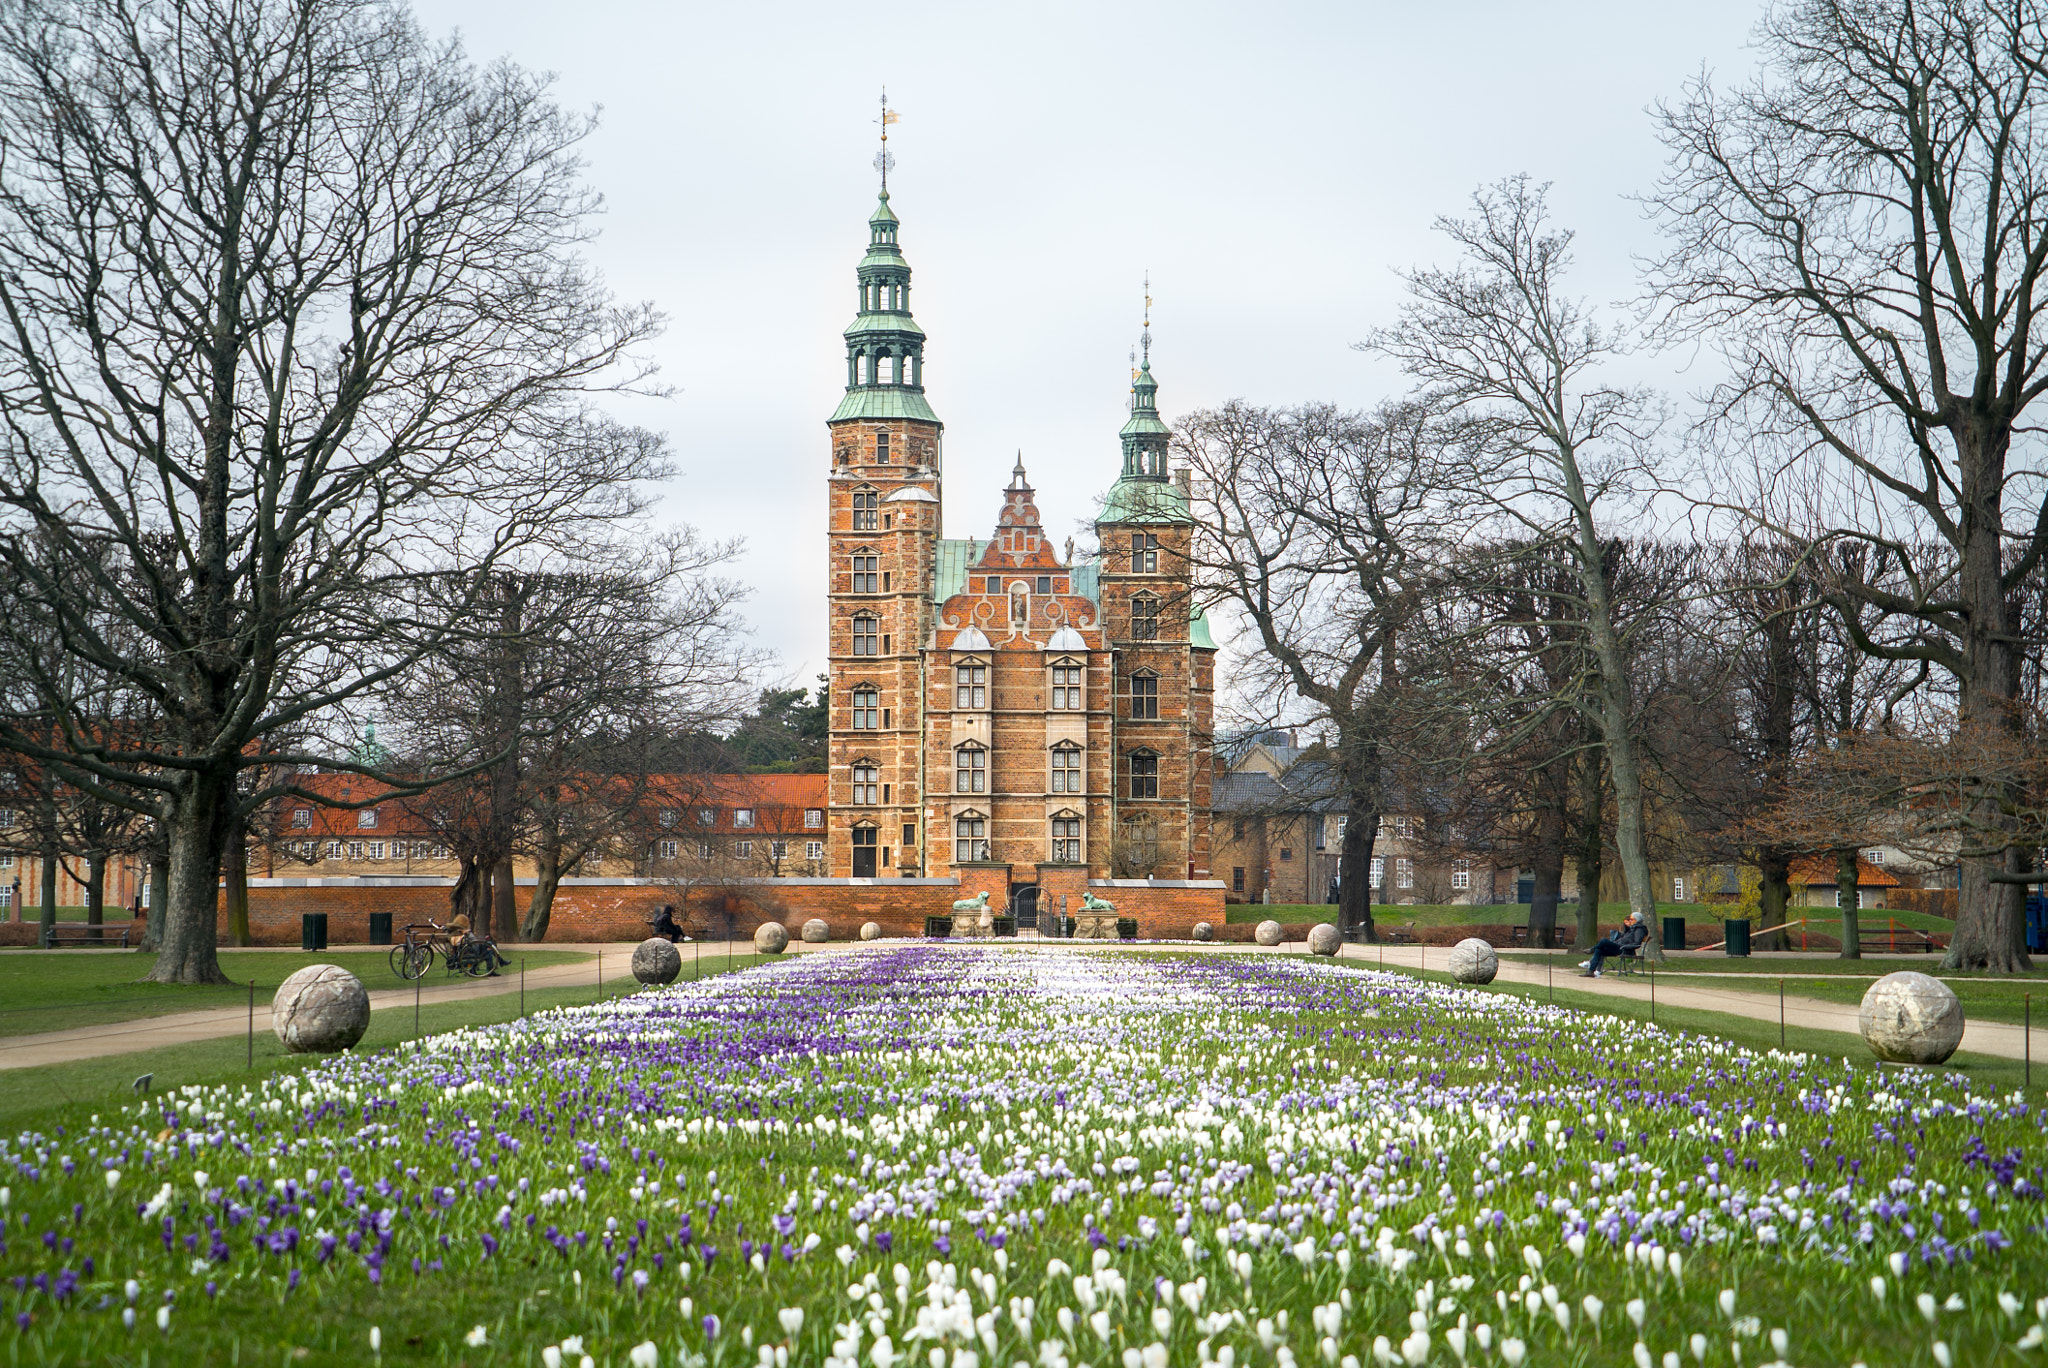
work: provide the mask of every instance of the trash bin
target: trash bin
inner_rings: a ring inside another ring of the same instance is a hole
[[[1667,916],[1662,919],[1662,948],[1666,950],[1683,950],[1685,946],[1686,919],[1681,916]]]
[[[369,943],[373,945],[389,945],[393,943],[393,913],[387,912],[369,912],[368,921],[368,933]]]
[[[1749,919],[1731,919],[1725,922],[1726,934],[1725,954],[1730,957],[1748,957],[1750,953],[1750,937],[1751,925]]]
[[[328,914],[323,913],[302,914],[302,950],[309,952],[325,950],[328,944]]]

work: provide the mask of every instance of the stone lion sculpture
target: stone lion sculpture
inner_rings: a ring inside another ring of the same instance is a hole
[[[952,905],[952,912],[957,913],[975,913],[987,910],[989,903],[989,892],[983,891],[972,898],[955,901]]]
[[[1091,892],[1084,894],[1080,909],[1083,913],[1108,913],[1116,911],[1115,904],[1099,898]]]

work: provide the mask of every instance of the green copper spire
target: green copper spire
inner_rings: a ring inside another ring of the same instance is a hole
[[[899,222],[884,188],[869,222],[871,242],[857,269],[858,315],[844,334],[847,345],[847,393],[830,421],[853,419],[909,419],[939,423],[923,396],[922,357],[925,335],[913,319],[909,308],[910,272],[898,242]]]
[[[1142,359],[1134,356],[1130,416],[1120,433],[1123,457],[1122,473],[1107,495],[1097,523],[1185,523],[1191,521],[1185,495],[1168,474],[1169,427],[1159,417],[1156,405],[1157,384],[1149,368],[1149,305],[1149,275],[1146,281],[1145,329],[1141,335]]]

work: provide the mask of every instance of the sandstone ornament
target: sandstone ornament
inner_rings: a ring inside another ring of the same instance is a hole
[[[1210,922],[1203,921],[1195,924],[1192,933],[1192,938],[1198,942],[1208,942],[1214,940],[1214,928]]]
[[[860,938],[864,941],[871,941],[879,938],[882,932],[878,923],[870,921],[863,924],[860,930]]]
[[[814,918],[805,922],[802,929],[802,938],[807,943],[824,943],[830,940],[830,928],[827,922],[819,918]]]
[[[1335,956],[1341,947],[1341,935],[1335,925],[1328,923],[1319,923],[1310,930],[1308,937],[1308,947],[1313,954],[1325,956]]]
[[[757,953],[768,955],[776,955],[782,953],[788,945],[789,936],[786,928],[780,924],[772,922],[765,922],[755,931],[753,939]]]
[[[1462,983],[1487,984],[1495,979],[1499,966],[1499,957],[1494,947],[1485,940],[1475,937],[1462,940],[1452,948],[1449,958],[1449,971],[1455,980]]]
[[[642,984],[661,985],[674,981],[680,972],[681,962],[680,953],[674,944],[663,938],[650,938],[637,945],[632,957],[631,966],[634,977]]]
[[[1277,946],[1281,943],[1283,935],[1280,923],[1269,919],[1259,923],[1255,931],[1255,937],[1257,944],[1263,947]]]
[[[350,1048],[361,1039],[369,1024],[370,1004],[367,991],[355,975],[335,964],[316,964],[293,973],[280,985],[272,1004],[273,1031],[290,1052],[336,1052]]]
[[[1898,971],[1879,979],[1865,994],[1860,1009],[1860,1030],[1875,1055],[1883,1061],[1937,1066],[1950,1058],[1959,1046],[1965,1027],[1964,1013],[1956,993],[1938,979],[1913,971]]]

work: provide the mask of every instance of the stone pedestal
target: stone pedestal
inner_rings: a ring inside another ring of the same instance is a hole
[[[1074,938],[1081,939],[1117,940],[1117,925],[1118,915],[1114,910],[1105,912],[1077,912],[1073,914],[1075,927]]]
[[[954,910],[951,915],[953,919],[952,933],[954,937],[983,938],[991,936],[994,911],[992,902],[987,908]]]

